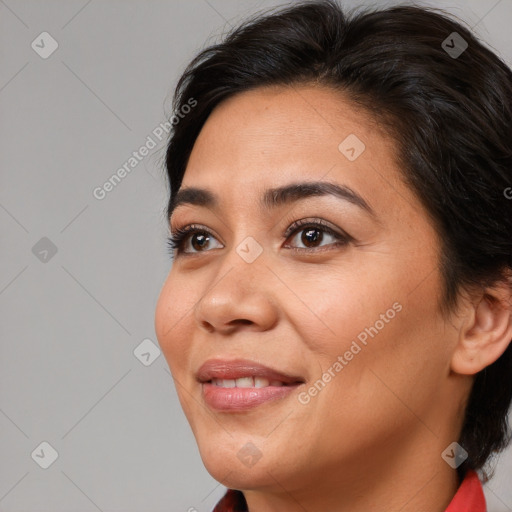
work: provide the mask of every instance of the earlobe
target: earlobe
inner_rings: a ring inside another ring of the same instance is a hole
[[[504,282],[482,293],[480,300],[468,307],[467,316],[459,332],[459,339],[452,356],[451,369],[456,373],[467,375],[474,375],[493,363],[503,354],[512,341],[512,294],[509,286]]]

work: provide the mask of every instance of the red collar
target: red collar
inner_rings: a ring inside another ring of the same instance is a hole
[[[472,470],[468,470],[464,479],[445,512],[486,512],[486,504],[482,486],[480,481],[476,472]]]
[[[485,499],[481,483],[476,472],[472,470],[468,470],[464,479],[445,512],[487,512]],[[237,490],[228,489],[226,493],[217,504],[212,512],[247,512],[247,505],[243,493]]]

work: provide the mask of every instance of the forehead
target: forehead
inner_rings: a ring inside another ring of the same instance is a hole
[[[327,180],[356,190],[371,203],[389,201],[390,195],[397,195],[397,187],[404,188],[395,161],[395,144],[366,112],[355,108],[342,93],[325,87],[309,86],[260,88],[237,94],[217,106],[204,124],[191,153],[181,188],[191,186],[210,189],[226,200],[259,206],[264,190],[299,181]],[[403,194],[410,194],[406,189]]]

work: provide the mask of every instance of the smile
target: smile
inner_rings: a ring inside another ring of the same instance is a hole
[[[262,388],[270,386],[274,386],[276,387],[289,385],[279,380],[275,380],[269,381],[269,379],[261,377],[241,377],[243,378],[231,379],[212,379],[211,384],[221,387],[226,388]]]

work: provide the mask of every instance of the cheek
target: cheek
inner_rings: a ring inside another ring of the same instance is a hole
[[[344,377],[329,379],[336,384],[330,386],[332,391],[342,386],[345,394],[350,388],[361,405],[369,397],[388,395],[393,402],[394,391],[413,401],[423,400],[437,388],[449,359],[444,326],[436,306],[441,290],[440,276],[434,272],[418,286],[418,275],[425,274],[389,260],[375,265],[363,265],[361,261],[353,266],[347,261],[341,266],[310,272],[293,281],[295,294],[305,303],[288,310],[295,320],[311,359],[312,379],[318,379],[324,371]],[[413,389],[412,382],[421,384],[424,396]]]
[[[389,325],[399,320],[401,305],[400,301],[405,294],[397,284],[404,281],[397,278],[396,269],[380,264],[363,266],[361,261],[357,262],[356,256],[306,272],[297,272],[293,275],[286,276],[288,281],[293,283],[294,297],[280,297],[283,304],[294,305],[294,308],[286,306],[288,313],[294,317],[303,341],[311,351],[334,359],[349,349],[353,341],[358,341],[362,347],[378,333],[382,333],[389,329]]]
[[[155,310],[155,332],[161,348],[172,372],[178,370],[183,371],[186,367],[185,363],[189,336],[191,318],[193,314],[193,308],[196,301],[191,292],[189,284],[188,288],[183,279],[178,279],[171,271],[160,293]]]
[[[412,292],[413,284],[402,276],[403,280],[392,278],[395,288],[388,293],[387,283],[380,283],[377,292],[368,296],[359,309],[363,322],[348,322],[351,336],[344,343],[347,356],[352,358],[343,371],[345,377],[337,381],[346,397],[351,397],[353,406],[361,417],[373,417],[391,425],[397,422],[404,425],[418,417],[429,423],[429,411],[435,404],[449,367],[449,344],[448,335],[436,306],[440,293],[439,280],[433,275]],[[357,311],[353,308],[351,313],[357,316]],[[350,348],[354,342],[358,348]],[[344,321],[340,318],[338,326]],[[429,427],[437,428],[434,424]]]

